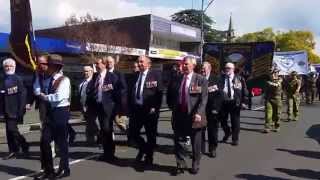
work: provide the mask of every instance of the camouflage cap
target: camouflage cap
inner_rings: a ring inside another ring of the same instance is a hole
[[[295,71],[292,71],[290,74],[293,76],[297,76],[299,74]]]

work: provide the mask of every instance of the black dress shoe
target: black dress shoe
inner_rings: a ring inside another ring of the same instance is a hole
[[[174,172],[173,175],[176,176],[180,175],[184,173],[184,169],[177,167]]]
[[[228,140],[230,136],[230,134],[227,134],[223,137],[222,142],[225,143],[228,141]]]
[[[17,154],[13,152],[9,153],[8,155],[4,157],[3,156],[3,160],[7,160],[17,158]]]
[[[98,159],[101,161],[108,162],[112,162],[116,160],[117,158],[113,155],[108,156],[104,155],[101,155]]]
[[[199,170],[199,168],[191,168],[190,171],[190,173],[194,175],[198,174]]]
[[[237,141],[232,141],[231,145],[234,146],[238,146],[239,144],[239,142]]]
[[[215,158],[216,156],[216,150],[212,150],[214,151],[210,151],[208,155],[210,158]]]
[[[44,179],[52,180],[56,180],[57,179],[55,174],[51,173],[52,174],[47,174],[45,173],[37,177],[34,177],[34,180],[46,180]]]
[[[69,177],[70,175],[70,170],[66,170],[60,169],[56,172],[56,175],[55,173],[56,178],[61,179],[59,178]]]
[[[29,153],[30,146],[27,142],[22,148],[22,153],[23,151],[24,155],[28,155]]]

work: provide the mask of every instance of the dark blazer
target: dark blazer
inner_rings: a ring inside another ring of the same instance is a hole
[[[211,72],[208,81],[208,100],[206,109],[207,113],[211,113],[215,111],[217,114],[220,110],[222,105],[223,99],[224,101],[224,96],[223,92],[219,90],[219,77],[214,75]]]
[[[119,71],[115,70],[113,72],[118,78],[120,82],[120,88],[121,106],[119,108],[119,113],[124,114],[122,115],[127,115],[128,113],[128,88],[126,80],[124,74]]]
[[[232,79],[233,84],[233,87],[231,87],[234,91],[234,99],[236,103],[236,106],[241,107],[241,104],[247,104],[248,100],[248,91],[246,85],[246,83],[243,77],[236,74],[235,73],[233,80]],[[219,81],[219,89],[223,94],[223,98],[224,100],[228,100],[229,99],[227,93],[226,94],[223,90],[225,86],[225,80],[227,76],[224,74],[222,74]]]
[[[113,73],[107,72],[105,76],[103,85],[102,90],[102,104],[105,108],[109,108],[110,103],[111,104],[115,105],[115,112],[118,113],[121,109],[121,83],[118,77],[118,76]],[[88,83],[86,91],[87,95],[86,103],[88,108],[95,108],[97,104],[96,99],[97,91],[98,91],[95,86],[99,73],[95,73],[92,78],[92,80]]]
[[[5,81],[9,76],[5,75],[3,79],[0,80],[0,104],[1,110],[0,108],[1,113],[0,114],[3,114],[10,118],[18,119],[19,122],[22,122],[25,111],[25,107],[27,99],[26,94],[27,96],[27,92],[22,79],[20,76],[16,75],[10,75],[11,81],[10,85],[5,85]]]
[[[189,90],[188,107],[188,114],[190,117],[190,119],[193,119],[194,115],[197,114],[201,115],[202,119],[201,126],[198,128],[205,127],[207,123],[206,118],[206,108],[208,97],[208,83],[206,79],[202,75],[195,73],[192,76]],[[191,123],[190,126],[192,126],[192,122],[186,122],[183,118],[183,120],[179,118],[180,110],[179,112],[180,104],[179,100],[180,94],[180,87],[184,76],[180,76],[177,80],[178,84],[175,91],[171,91],[172,95],[170,96],[174,98],[173,102],[173,114],[172,112],[173,124],[174,128],[178,126],[185,126],[186,123]],[[199,90],[194,90],[195,88],[194,87]]]
[[[158,113],[160,109],[162,101],[163,91],[163,87],[162,80],[160,72],[159,72],[149,69],[148,73],[147,73],[145,81],[143,85],[143,92],[142,96],[143,100],[143,106],[148,109],[155,108]],[[130,101],[130,105],[132,106],[136,105],[135,99],[136,93],[136,84],[139,78],[139,73],[136,73],[134,79],[133,83],[131,88],[132,88]]]
[[[172,96],[175,96],[175,92],[178,88],[179,90],[180,84],[179,80],[181,79],[182,75],[181,73],[176,72],[172,72],[172,74],[171,74],[167,89],[166,97],[166,101],[169,108],[172,110],[174,105],[174,99],[176,98]]]

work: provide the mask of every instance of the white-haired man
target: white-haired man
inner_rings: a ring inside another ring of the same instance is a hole
[[[5,73],[4,78],[0,80],[0,111],[4,116],[6,124],[6,133],[7,141],[9,149],[9,154],[3,158],[5,160],[15,158],[21,147],[26,155],[29,151],[29,145],[24,137],[20,133],[18,129],[18,123],[22,123],[26,105],[26,89],[23,83],[22,78],[15,74],[16,64],[15,60],[8,58],[3,61],[3,68]]]
[[[220,77],[219,88],[224,94],[221,111],[221,124],[224,131],[225,135],[222,141],[226,143],[230,136],[232,134],[232,145],[237,146],[239,142],[240,124],[240,112],[241,108],[246,106],[248,93],[246,86],[245,80],[234,72],[236,66],[232,63],[226,63],[224,69],[224,74]],[[229,127],[228,122],[228,117],[230,113],[231,124],[231,128]]]

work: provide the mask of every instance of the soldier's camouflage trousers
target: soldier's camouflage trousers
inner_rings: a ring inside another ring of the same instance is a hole
[[[280,122],[282,110],[282,105],[281,98],[277,98],[279,99],[270,99],[266,100],[265,105],[265,128],[267,129],[271,129],[273,125],[276,128],[280,127]]]
[[[316,92],[316,89],[314,88],[309,88],[311,89],[307,89],[306,92],[306,103],[308,104],[312,104],[314,101],[315,96]]]
[[[287,110],[288,120],[291,121],[289,120],[297,121],[299,117],[299,111],[300,99],[299,95],[290,95],[289,97],[288,95],[287,102],[288,109]]]

